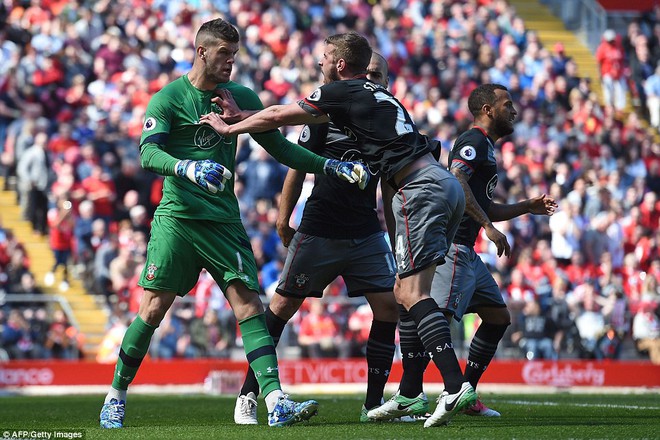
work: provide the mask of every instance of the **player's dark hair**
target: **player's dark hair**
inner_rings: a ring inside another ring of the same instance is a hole
[[[195,40],[195,46],[197,47],[206,45],[215,40],[222,40],[231,43],[238,43],[240,38],[238,31],[233,25],[221,18],[217,18],[206,22],[201,26],[197,33]]]
[[[325,44],[331,44],[335,47],[334,56],[335,60],[340,59],[344,59],[349,70],[356,74],[365,73],[368,66],[372,55],[372,50],[367,39],[356,32],[353,31],[345,33],[332,35],[325,39]]]
[[[494,105],[497,99],[495,90],[500,90],[509,91],[505,86],[498,84],[483,84],[475,88],[470,94],[468,100],[468,108],[472,115],[476,117],[481,112],[484,105]]]

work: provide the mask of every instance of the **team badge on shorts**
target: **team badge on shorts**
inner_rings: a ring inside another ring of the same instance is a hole
[[[157,266],[152,263],[147,268],[147,273],[145,277],[148,281],[153,281],[155,278],[155,273],[158,269]]]
[[[295,283],[295,288],[300,289],[304,288],[306,284],[309,280],[310,279],[308,275],[303,273],[299,273],[294,275]]]
[[[462,297],[462,293],[458,293],[454,298],[453,304],[453,308],[456,309],[457,309],[460,303]]]

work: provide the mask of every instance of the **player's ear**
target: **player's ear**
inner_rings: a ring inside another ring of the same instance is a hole
[[[494,116],[493,115],[493,108],[492,106],[488,104],[484,104],[482,107],[482,112],[486,115],[490,117]]]

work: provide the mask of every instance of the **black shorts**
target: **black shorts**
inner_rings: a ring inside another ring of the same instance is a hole
[[[338,276],[342,276],[347,287],[349,297],[353,297],[376,292],[392,292],[396,273],[394,258],[386,241],[384,232],[379,232],[361,239],[332,239],[309,235],[296,232],[288,248],[288,254],[276,292],[284,296],[297,297],[322,297],[324,289]]]

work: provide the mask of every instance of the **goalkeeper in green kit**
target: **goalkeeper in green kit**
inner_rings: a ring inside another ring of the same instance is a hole
[[[100,425],[104,428],[121,428],[124,423],[127,390],[148,350],[152,335],[177,296],[183,296],[196,284],[200,271],[205,267],[222,289],[239,323],[247,359],[257,378],[268,409],[269,426],[286,426],[309,419],[317,412],[318,402],[311,400],[299,403],[289,399],[281,390],[275,349],[265,323],[263,306],[260,299],[256,265],[249,240],[241,221],[233,180],[237,139],[220,135],[208,125],[199,123],[200,116],[213,111],[222,112],[223,97],[233,98],[241,111],[253,112],[264,108],[252,90],[230,81],[234,58],[239,48],[239,34],[232,25],[220,18],[203,23],[195,38],[195,58],[191,71],[174,81],[153,96],[147,108],[140,145],[141,163],[144,168],[165,176],[162,199],[155,212],[145,265],[138,284],[144,289],[138,315],[129,327],[123,339],[112,383],[100,414]],[[331,175],[364,188],[370,176],[361,164],[323,158],[287,141],[277,129],[251,136],[281,163],[304,172]]]

